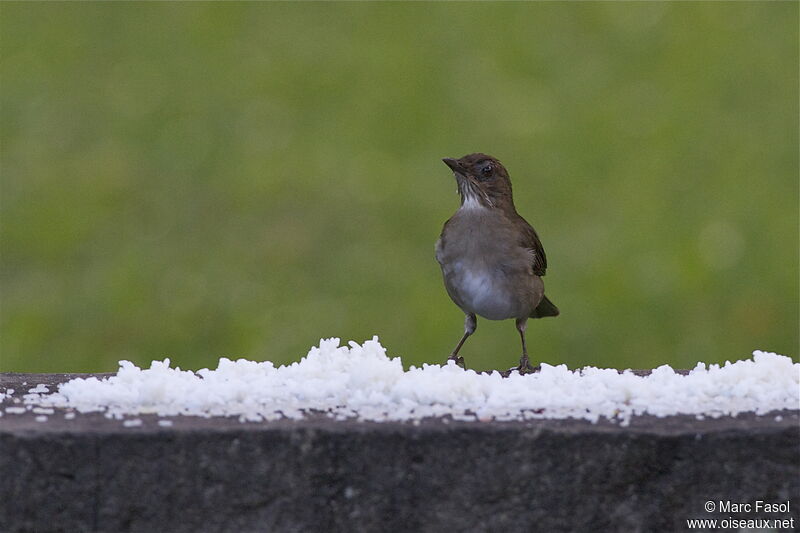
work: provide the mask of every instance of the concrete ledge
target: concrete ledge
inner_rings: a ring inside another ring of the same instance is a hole
[[[628,428],[604,421],[597,424],[574,420],[495,423],[458,422],[432,418],[419,424],[338,422],[319,416],[300,421],[242,424],[232,419],[173,418],[174,427],[159,427],[156,417],[143,416],[144,425],[131,429],[100,414],[87,414],[68,421],[59,412],[38,423],[33,413],[0,417],[0,531],[173,531],[607,531],[684,531],[689,518],[793,519],[800,526],[800,416],[797,410],[758,415],[699,420],[688,416],[634,418]],[[773,503],[791,501],[789,512],[705,512],[706,501],[752,503],[758,500]],[[0,388],[14,388],[18,397],[38,383],[53,384],[71,378],[67,375],[0,374]],[[8,398],[1,408],[14,405]]]

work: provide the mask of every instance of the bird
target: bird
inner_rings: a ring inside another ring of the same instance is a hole
[[[467,338],[477,329],[477,316],[492,320],[514,319],[521,340],[522,352],[518,367],[510,369],[525,374],[539,370],[531,365],[527,349],[525,333],[528,319],[559,316],[560,310],[544,295],[544,284],[542,280],[547,268],[547,258],[539,236],[531,225],[517,213],[513,199],[511,181],[507,170],[497,158],[481,153],[473,153],[459,158],[442,158],[443,162],[451,169],[456,180],[461,202],[455,214],[446,221],[435,246],[435,257],[441,268],[446,291],[455,304],[465,313],[464,333],[448,358],[465,369],[464,359],[458,355]]]

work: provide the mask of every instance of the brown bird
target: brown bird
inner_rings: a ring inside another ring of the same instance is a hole
[[[436,258],[442,269],[445,287],[450,297],[466,313],[464,334],[448,359],[464,367],[464,360],[457,355],[467,338],[477,329],[476,315],[492,320],[515,319],[522,345],[522,355],[517,368],[521,374],[537,370],[529,363],[525,335],[527,319],[559,315],[559,310],[544,294],[544,285],[541,277],[545,275],[547,264],[545,252],[537,234],[528,222],[518,214],[513,203],[511,181],[505,168],[496,158],[480,153],[474,153],[458,159],[444,158],[443,162],[453,171],[461,198],[460,209],[445,223],[436,246]]]

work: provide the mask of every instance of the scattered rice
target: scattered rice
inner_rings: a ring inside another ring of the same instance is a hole
[[[377,421],[408,420],[447,416],[455,420],[474,421],[578,418],[595,422],[603,417],[627,424],[634,415],[648,414],[660,417],[681,414],[715,418],[746,412],[764,413],[800,407],[800,365],[784,355],[755,351],[752,358],[722,365],[699,363],[685,376],[666,365],[656,368],[649,376],[636,376],[630,371],[589,367],[572,371],[564,365],[552,366],[544,363],[539,373],[502,378],[498,372],[484,373],[461,369],[451,362],[446,365],[425,365],[404,371],[399,358],[389,358],[376,337],[360,345],[354,342],[341,347],[339,339],[325,339],[298,363],[276,367],[272,362],[220,359],[216,370],[203,369],[195,372],[171,368],[169,359],[153,362],[146,370],[122,360],[117,374],[107,378],[80,378],[58,385],[58,392],[47,394],[37,392],[25,396],[25,404],[74,409],[83,413],[100,411],[112,419],[148,414],[163,416],[235,416],[242,422],[283,419],[299,419],[309,412],[321,412],[336,419],[352,419]],[[123,421],[125,428],[142,425],[141,419]]]

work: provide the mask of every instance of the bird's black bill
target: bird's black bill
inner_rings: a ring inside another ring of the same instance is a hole
[[[442,160],[452,171],[457,172],[461,174],[466,174],[458,161],[458,160],[450,158],[443,158]]]

